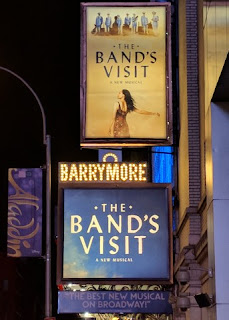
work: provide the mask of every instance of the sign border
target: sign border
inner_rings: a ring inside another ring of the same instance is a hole
[[[86,308],[89,313],[124,313],[148,313],[167,314],[172,314],[172,306],[169,302],[170,291],[156,290],[125,290],[120,291],[114,290],[97,290],[93,291],[58,291],[58,313],[80,313],[84,312]],[[97,302],[97,303],[102,301],[109,302],[113,305],[117,302],[118,304],[123,303],[127,305],[126,302],[130,301],[131,296],[145,295],[150,296],[154,295],[163,296],[164,299],[151,299],[149,296],[147,306],[140,305],[137,297],[133,300],[140,306],[126,306],[128,307],[116,306],[107,307],[101,306],[94,306],[93,303],[90,307],[90,302]],[[93,300],[93,294],[96,298],[100,294],[104,300]],[[114,301],[112,295],[117,295]],[[125,299],[121,298],[120,300],[120,296],[125,296]]]
[[[101,147],[99,148],[108,147],[141,147],[146,146],[169,145],[173,145],[173,125],[172,102],[172,77],[171,54],[171,3],[167,2],[162,3],[148,2],[131,2],[127,3],[117,2],[110,3],[104,2],[95,2],[91,3],[81,2],[80,5],[81,17],[80,26],[81,30],[80,39],[80,62],[81,60],[80,67],[80,146],[86,148]],[[86,24],[87,22],[86,15],[88,7],[115,7],[149,7],[162,6],[166,7],[166,85],[165,83],[166,91],[166,139],[140,138],[86,138],[86,87],[87,79],[86,75],[87,57],[87,29]]]
[[[82,182],[73,184],[69,183],[59,183],[58,190],[58,208],[57,245],[57,276],[56,278],[57,284],[67,284],[71,283],[84,284],[110,284],[114,285],[125,284],[159,284],[161,285],[166,284],[168,285],[173,284],[173,252],[172,229],[172,185],[168,183],[159,183],[157,184],[148,182],[139,184],[139,183],[97,183],[89,183]],[[129,278],[117,279],[110,278],[108,279],[98,278],[100,279],[90,278],[63,278],[63,248],[64,222],[63,224],[64,216],[64,208],[63,197],[64,189],[105,189],[103,188],[110,189],[138,189],[151,188],[155,189],[162,188],[167,190],[168,210],[168,226],[169,248],[168,256],[169,264],[169,275],[168,279],[161,278],[138,279],[134,278],[134,279]]]

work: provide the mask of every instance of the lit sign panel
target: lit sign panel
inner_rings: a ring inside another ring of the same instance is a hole
[[[172,314],[172,307],[169,301],[169,296],[170,292],[162,291],[109,291],[103,290],[105,291],[62,291],[58,292],[58,313],[83,313],[86,311],[92,313],[145,313],[168,314]]]
[[[7,243],[7,256],[16,258],[25,257],[40,257],[42,254],[42,194],[43,196],[42,187],[42,180],[43,170],[40,168],[10,168],[8,171],[8,227],[7,236],[8,234]]]
[[[121,162],[122,160],[122,149],[120,148],[121,149],[116,148],[116,150],[109,151],[108,149],[99,149],[98,152],[98,156],[99,162]]]
[[[147,163],[110,163],[102,162],[104,163],[59,163],[59,182],[62,183],[88,182],[147,182]]]
[[[167,185],[144,183],[140,188],[135,184],[112,184],[95,185],[86,184],[79,184],[75,187],[66,187],[60,188],[59,223],[58,249],[59,257],[58,283],[66,283],[70,281],[82,283],[124,283],[171,283],[171,256],[172,252],[171,241],[171,186]]]
[[[171,89],[172,85],[171,72],[171,3],[165,3],[117,3],[94,2],[96,3],[81,3],[81,119],[81,146],[91,147],[132,146],[156,145],[159,144],[172,145],[172,98]]]

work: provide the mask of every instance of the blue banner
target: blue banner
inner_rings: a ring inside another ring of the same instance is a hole
[[[13,257],[38,257],[42,255],[42,168],[11,168],[8,172],[8,228],[7,251],[7,255]]]
[[[166,187],[157,188],[127,188],[115,189],[111,188],[101,189],[64,189],[64,217],[63,221],[64,225],[63,258],[63,279],[83,279],[87,278],[94,279],[149,279],[170,280],[170,232],[168,191]]]
[[[85,312],[94,313],[145,313],[168,314],[172,314],[172,308],[168,301],[170,292],[165,291],[58,291],[58,313],[81,313]]]

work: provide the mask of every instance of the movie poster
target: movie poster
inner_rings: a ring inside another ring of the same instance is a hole
[[[149,6],[131,6],[126,7],[118,6],[88,6],[86,12],[86,73],[84,135],[85,139],[108,139],[121,142],[135,140],[154,140],[161,141],[168,138],[168,127],[169,123],[168,114],[168,62],[167,23],[167,6]]]
[[[107,279],[136,279],[140,280],[149,279],[170,280],[171,264],[170,256],[171,252],[171,232],[169,201],[169,188],[130,188],[114,189],[110,188],[102,189],[64,189],[63,204],[64,202],[63,215],[63,279],[93,279],[97,281]]]

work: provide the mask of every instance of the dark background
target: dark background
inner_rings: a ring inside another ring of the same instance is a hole
[[[0,65],[13,71],[23,78],[37,94],[45,111],[47,122],[47,133],[51,135],[52,141],[52,152],[53,160],[66,160],[70,158],[81,157],[81,159],[87,157],[88,151],[82,152],[79,147],[79,116],[80,50],[80,18],[79,13],[80,3],[72,3],[68,1],[54,0],[42,1],[35,2],[27,1],[9,3],[6,16],[2,11],[1,18],[2,22],[1,35]],[[39,158],[38,148],[42,145],[42,119],[38,104],[33,96],[25,86],[17,79],[4,71],[0,71],[0,80],[1,90],[0,96],[3,126],[1,126],[1,134],[4,134],[3,147],[7,150],[12,150],[15,146],[19,149],[26,148],[26,155],[32,149]],[[30,156],[29,161],[36,160]]]
[[[38,96],[44,109],[47,123],[47,132],[51,137],[52,184],[52,257],[53,271],[52,275],[53,289],[53,316],[57,311],[57,293],[55,281],[56,261],[55,215],[57,203],[57,166],[59,161],[97,161],[97,150],[81,150],[79,145],[80,131],[80,99],[79,95],[80,81],[80,2],[61,0],[15,1],[6,1],[1,4],[0,25],[0,66],[9,69],[25,80]],[[1,263],[0,290],[0,319],[15,320],[44,319],[45,277],[45,264],[44,259],[25,258],[13,259],[6,258],[7,242],[7,216],[8,168],[25,168],[45,166],[45,147],[43,143],[43,132],[42,115],[38,104],[33,95],[19,79],[0,69],[0,96],[1,116],[0,135],[1,139],[0,184],[0,253]],[[64,316],[57,316],[58,319],[70,319],[74,316]]]
[[[8,69],[22,77],[39,97],[45,112],[47,124],[47,132],[51,137],[52,181],[52,240],[53,286],[53,314],[59,319],[70,319],[74,316],[56,315],[57,303],[57,292],[55,280],[56,261],[55,213],[58,199],[57,194],[58,162],[65,161],[98,161],[98,150],[80,149],[80,13],[80,2],[65,0],[48,0],[30,1],[26,0],[14,1],[3,1],[0,10],[0,66]],[[0,70],[0,121],[1,152],[0,169],[0,254],[2,270],[0,278],[0,319],[4,319],[4,312],[8,314],[7,320],[44,319],[44,309],[45,263],[43,259],[23,258],[10,260],[6,258],[7,242],[7,222],[8,168],[26,168],[41,167],[45,165],[45,147],[43,143],[43,130],[42,115],[38,104],[32,93],[26,88],[22,82],[7,72]],[[136,159],[147,160],[148,150],[123,150],[123,161],[128,161],[131,157]],[[1,297],[7,297],[7,305]],[[4,285],[6,279],[8,284]]]
[[[74,3],[70,1],[53,0],[25,1],[21,2],[14,1],[9,3],[5,10],[1,13],[0,52],[0,66],[11,70],[25,80],[38,96],[45,111],[47,126],[47,132],[51,137],[52,179],[52,198],[53,204],[57,204],[57,161],[97,161],[97,150],[81,150],[79,145],[80,131],[80,100],[79,96],[80,80],[80,3]],[[0,130],[1,142],[1,172],[0,183],[7,181],[7,168],[12,167],[39,167],[45,165],[45,147],[43,143],[43,130],[42,115],[38,104],[32,93],[22,82],[12,75],[0,69],[0,86],[1,122]],[[4,207],[5,211],[8,196],[3,196],[1,206],[5,203]],[[4,241],[5,235],[1,235],[1,249],[4,250]],[[5,183],[1,188],[2,192],[6,191]]]

